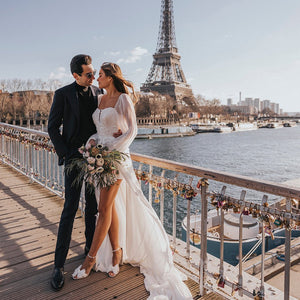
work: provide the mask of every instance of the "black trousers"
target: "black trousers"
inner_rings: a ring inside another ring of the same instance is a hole
[[[82,182],[80,184],[74,185],[73,182],[77,174],[76,170],[69,173],[65,173],[65,200],[63,209],[59,225],[56,247],[55,252],[55,267],[63,267],[67,256],[70,244],[74,220],[79,204]],[[97,211],[97,204],[94,192],[90,192],[92,190],[86,187],[85,192],[85,199],[86,203],[85,208],[85,226],[86,248],[89,249],[91,245],[95,228],[96,217]],[[71,151],[72,154],[67,156],[65,162],[65,167],[69,164],[71,159],[78,157],[81,157],[81,154],[77,150]]]

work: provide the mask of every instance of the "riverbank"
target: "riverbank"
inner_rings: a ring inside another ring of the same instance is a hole
[[[298,125],[296,124],[298,123],[289,121],[290,122],[262,122],[258,123],[254,122],[250,122],[228,123],[196,123],[188,125],[192,128],[193,132],[200,133],[212,133],[210,132],[225,133],[255,130],[264,128],[271,129],[285,128],[290,127],[294,127]]]

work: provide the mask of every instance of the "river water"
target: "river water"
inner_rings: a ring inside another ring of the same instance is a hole
[[[204,133],[189,137],[165,138],[148,140],[136,139],[131,146],[131,152],[147,155],[189,164],[213,170],[252,177],[253,178],[282,183],[288,180],[300,178],[300,126],[290,128],[264,129],[227,133]],[[165,214],[165,220],[164,224],[170,234],[171,233],[172,223],[172,196],[167,194],[164,212]],[[177,236],[181,237],[181,221],[185,217],[186,209],[186,199],[180,198],[177,205]],[[251,191],[247,191],[245,200],[261,202],[262,194]],[[232,186],[229,186],[226,191],[232,196],[238,196],[243,189]],[[224,184],[214,182],[210,181],[209,190],[219,191]],[[200,200],[197,196],[192,202],[192,213],[200,209]],[[154,203],[153,207],[159,213],[159,204]],[[275,196],[269,195],[270,202],[276,198]],[[195,178],[193,182],[195,184],[199,178]]]

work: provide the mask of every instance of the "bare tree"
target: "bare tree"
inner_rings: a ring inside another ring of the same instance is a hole
[[[40,79],[35,79],[33,85],[34,85],[34,89],[39,90],[45,90],[49,89],[47,87],[47,82],[44,81]]]
[[[11,96],[10,95],[9,93],[5,92],[0,94],[0,121],[5,118],[5,117],[8,112],[7,107],[8,109],[8,104]]]
[[[56,79],[50,79],[47,83],[46,85],[48,89],[48,90],[53,91],[54,91],[59,88],[62,87],[63,83],[60,81]]]
[[[53,92],[49,92],[49,93],[46,94],[46,93],[39,95],[37,99],[35,100],[33,109],[36,113],[36,115],[43,118],[48,116],[51,107],[53,95],[54,94]]]
[[[0,90],[3,92],[7,92],[7,80],[3,79],[1,80],[0,81]]]
[[[135,109],[137,117],[149,117],[151,114],[149,99],[150,98],[143,97],[142,98],[141,97],[137,103],[136,102]]]

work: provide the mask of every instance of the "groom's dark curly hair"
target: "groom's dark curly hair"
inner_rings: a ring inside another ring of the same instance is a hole
[[[88,65],[92,63],[92,58],[88,55],[84,54],[80,54],[75,56],[74,56],[71,61],[70,65],[71,73],[76,73],[79,75],[81,75],[83,71],[82,65]]]

